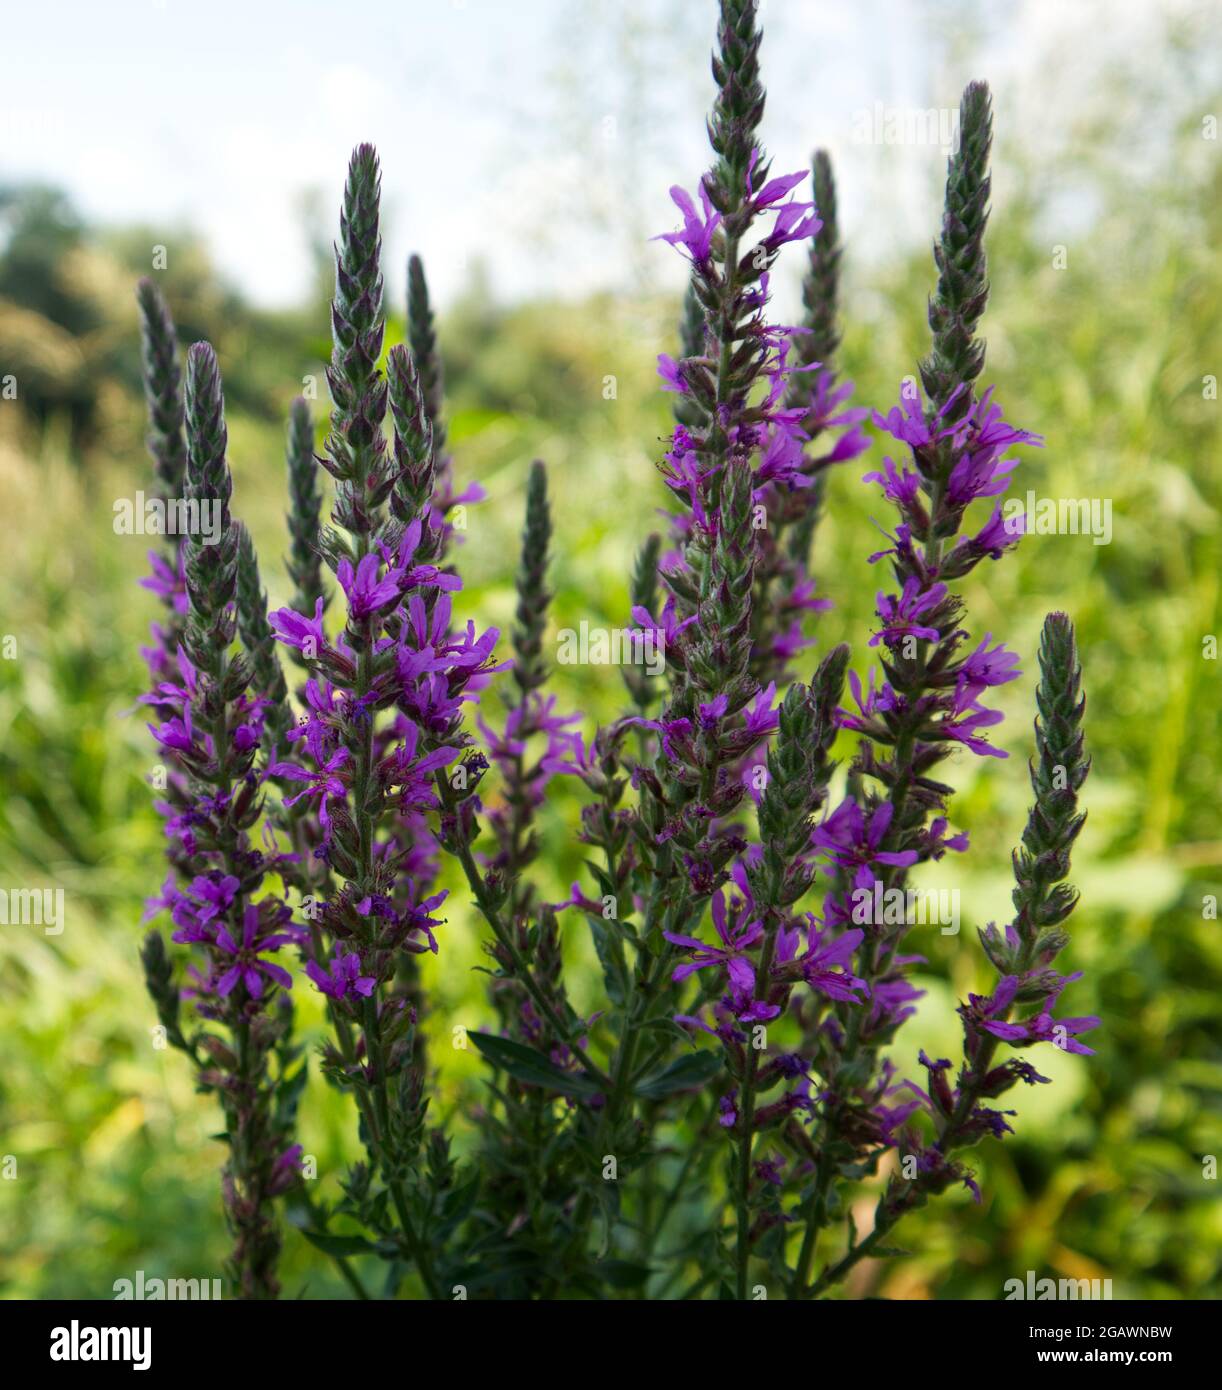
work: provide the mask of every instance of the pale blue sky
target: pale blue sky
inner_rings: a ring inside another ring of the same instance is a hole
[[[347,8],[305,0],[217,0],[206,6],[175,0],[12,5],[4,19],[5,76],[0,86],[0,182],[35,177],[63,185],[91,219],[200,228],[224,274],[265,305],[292,302],[305,288],[309,262],[302,196],[314,190],[332,228],[348,153],[357,141],[371,139],[382,153],[389,279],[411,248],[423,251],[442,302],[464,283],[472,257],[484,259],[501,294],[566,293],[624,281],[625,274],[679,278],[672,251],[646,237],[675,224],[666,191],[673,181],[692,187],[708,159],[702,130],[716,5],[707,0],[374,0]],[[1069,54],[1089,71],[1111,51],[1133,50],[1151,23],[1194,6],[1191,0],[1050,0],[765,0],[763,60],[770,101],[763,133],[779,170],[803,167],[814,144],[827,144],[838,159],[845,230],[866,255],[897,240],[929,240],[944,151],[934,146],[897,150],[855,138],[864,110],[953,105],[966,78],[982,74],[995,83],[1000,113],[1034,138],[1070,87],[1046,63]],[[965,15],[976,42],[970,69],[952,34]]]

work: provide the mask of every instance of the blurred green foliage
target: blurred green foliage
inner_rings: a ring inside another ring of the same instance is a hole
[[[972,632],[1002,637],[1025,657],[1023,678],[1000,691],[1010,762],[960,761],[956,819],[972,833],[973,851],[949,870],[964,899],[962,935],[913,938],[927,995],[894,1057],[911,1075],[917,1048],[957,1056],[956,998],[988,981],[973,925],[1007,915],[1010,852],[1023,823],[1037,633],[1045,610],[1065,607],[1076,620],[1088,694],[1089,815],[1071,876],[1083,891],[1066,968],[1085,970],[1071,1012],[1101,1014],[1097,1058],[1040,1057],[1057,1084],[1020,1096],[1015,1136],[975,1151],[985,1203],[955,1194],[912,1218],[900,1236],[911,1258],[860,1268],[850,1292],[902,1297],[1001,1297],[1006,1278],[1036,1273],[1112,1279],[1116,1297],[1204,1296],[1218,1288],[1222,1206],[1204,1160],[1222,1151],[1222,935],[1207,906],[1222,886],[1218,693],[1219,439],[1220,174],[1197,154],[1200,128],[1184,124],[1170,172],[1097,180],[1094,221],[1073,237],[1050,236],[1044,191],[1015,159],[1010,197],[990,233],[989,381],[1015,422],[1044,433],[1048,446],[1025,457],[1014,491],[1112,500],[1113,540],[1037,535],[966,584]],[[63,935],[0,927],[0,1154],[15,1157],[16,1177],[0,1181],[0,1291],[6,1296],[107,1297],[119,1277],[218,1275],[226,1243],[217,1200],[215,1118],[176,1053],[156,1051],[136,955],[142,902],[163,879],[159,829],[146,782],[155,758],[134,700],[145,682],[138,650],[156,605],[138,585],[145,546],[112,530],[112,503],[147,485],[132,284],[155,237],[139,229],[102,235],[84,226],[52,189],[10,190],[0,204],[0,368],[20,381],[19,401],[0,405],[0,507],[10,540],[0,586],[0,636],[16,638],[16,659],[0,661],[0,886],[63,886],[68,904]],[[652,371],[655,352],[673,348],[676,302],[619,298],[500,307],[477,280],[442,324],[457,481],[481,480],[489,499],[470,509],[458,609],[506,628],[527,464],[536,455],[549,463],[557,527],[554,626],[624,622],[631,555],[665,500],[654,470],[670,420]],[[260,314],[217,285],[202,247],[184,236],[163,284],[185,339],[213,339],[226,376],[237,513],[253,527],[274,604],[285,600],[281,413],[308,377],[323,387],[323,299],[293,314]],[[923,306],[932,273],[925,253],[868,274],[851,262],[843,359],[862,402],[886,409],[925,346]],[[451,1119],[462,1147],[481,1085],[477,1056],[450,1048],[451,1028],[492,1024],[479,973],[481,926],[463,891],[453,893],[440,956],[424,962],[440,1117]],[[848,639],[863,674],[873,592],[884,580],[866,564],[885,514],[852,467],[832,479],[815,571],[836,608],[818,621],[819,648]],[[328,1198],[357,1145],[347,1104],[316,1079],[305,1098],[302,1138]],[[562,706],[584,710],[587,730],[619,710],[618,674],[605,667],[561,667],[554,678]],[[554,896],[579,872],[578,798],[563,785],[543,824]],[[337,1275],[299,1236],[288,1236],[284,1264],[286,1294],[343,1294]],[[599,975],[573,924],[574,1004],[598,1008]],[[698,1192],[676,1204],[674,1245],[695,1232]],[[318,1001],[297,990],[301,1027],[320,1036]],[[1053,268],[1055,243],[1067,244],[1067,267]]]

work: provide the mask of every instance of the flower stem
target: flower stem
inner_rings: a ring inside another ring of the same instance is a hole
[[[614,1092],[615,1084],[611,1077],[596,1064],[572,1035],[572,1029],[562,1018],[547,995],[538,985],[528,963],[522,955],[489,895],[468,843],[460,832],[451,851],[459,861],[481,913],[492,929],[498,943],[510,958],[516,976],[554,1030],[589,1076],[600,1088],[609,1093]],[[447,808],[453,805],[452,790],[439,770],[434,777],[442,802]]]

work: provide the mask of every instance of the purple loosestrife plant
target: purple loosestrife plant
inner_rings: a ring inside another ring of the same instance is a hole
[[[530,471],[520,564],[516,586],[518,598],[513,633],[512,680],[501,694],[507,711],[502,728],[493,730],[482,718],[478,723],[491,759],[499,772],[504,801],[487,815],[498,848],[487,860],[487,878],[504,886],[506,913],[513,921],[531,916],[538,895],[525,873],[539,852],[534,824],[535,812],[544,804],[547,786],[553,775],[577,771],[573,758],[581,753],[580,741],[570,728],[581,716],[557,714],[554,698],[541,693],[549,672],[542,654],[550,597],[545,583],[552,529],[544,465],[536,460]]]
[[[809,336],[831,352],[825,313],[817,294],[808,297],[808,326],[791,330],[766,319],[772,267],[782,244],[816,237],[823,227],[811,203],[795,195],[806,173],[773,177],[756,135],[763,109],[755,5],[726,3],[713,68],[718,93],[709,128],[716,161],[698,189],[699,206],[681,189],[671,190],[685,225],[665,237],[691,260],[691,282],[682,361],[661,360],[661,374],[683,402],[663,473],[684,509],[674,523],[677,550],[661,562],[668,597],[658,620],[642,609],[633,613],[664,639],[671,676],[668,699],[659,719],[646,722],[657,734],[653,761],[631,769],[642,795],[638,817],[645,941],[620,1049],[630,1073],[636,1040],[655,1019],[657,993],[683,1026],[711,1031],[721,1042],[730,1082],[717,1101],[717,1126],[735,1133],[730,1183],[737,1223],[723,1285],[744,1296],[753,1228],[751,1186],[757,1098],[785,1077],[747,1044],[749,1031],[783,1013],[794,977],[773,980],[797,950],[786,911],[809,886],[810,871],[790,861],[795,830],[821,802],[831,767],[826,758],[839,655],[821,668],[815,694],[795,686],[782,711],[775,709],[776,683],[792,654],[807,644],[793,613],[820,607],[804,569],[818,504],[811,482],[829,460],[812,460],[803,447],[832,420],[819,414],[819,359],[797,356],[795,339]],[[834,286],[837,254],[835,227],[812,253],[812,277]],[[701,1058],[715,1064],[717,1055],[699,1052],[681,1061],[680,1077],[698,1081]],[[784,795],[769,783],[776,757],[795,779]],[[740,810],[754,802],[761,841],[753,844]],[[704,977],[695,1004],[679,999],[692,974]],[[712,913],[713,945],[697,928],[707,908]],[[772,1105],[778,1114],[800,1098],[796,1090]],[[779,726],[783,739],[775,754],[766,750]],[[782,541],[789,526],[795,543],[787,554]],[[649,1064],[664,1060],[655,1046]]]
[[[950,1152],[956,1145],[1009,1129],[1002,1115],[976,1103],[1036,1074],[1009,1070],[986,1081],[980,1072],[992,1050],[969,1032],[968,1059],[953,1095],[944,1074],[950,1063],[919,1057],[929,1076],[928,1091],[895,1080],[889,1063],[878,1064],[877,1051],[894,1040],[918,993],[904,977],[916,957],[903,954],[906,923],[879,922],[868,908],[883,890],[901,889],[912,866],[967,849],[967,835],[949,833],[946,814],[950,788],[930,775],[957,745],[981,756],[1005,757],[985,735],[1002,717],[980,702],[990,689],[1017,677],[1017,658],[988,635],[970,652],[962,602],[949,586],[986,558],[996,559],[1019,539],[1000,525],[1000,503],[977,535],[962,535],[970,503],[999,495],[1016,463],[1005,451],[1040,439],[1006,423],[989,390],[977,401],[972,388],[984,365],[984,344],[972,335],[988,297],[983,239],[987,208],[991,116],[987,88],[972,83],[961,105],[961,144],[949,163],[943,232],[934,253],[941,276],[929,312],[934,347],[920,370],[932,400],[924,407],[912,382],[904,384],[900,406],[874,418],[907,455],[867,475],[899,513],[890,547],[870,559],[890,561],[896,592],[878,594],[876,629],[868,644],[880,653],[883,680],[850,678],[854,708],[837,712],[843,727],[862,735],[844,801],[815,831],[811,843],[827,860],[832,882],[823,907],[824,920],[865,924],[854,967],[870,1000],[866,1008],[837,1004],[831,1017],[810,1033],[821,1090],[814,1153],[815,1171],[802,1203],[803,1236],[790,1291],[799,1298],[828,1287],[879,1243],[904,1210],[955,1182],[975,1183]],[[919,1174],[881,1201],[874,1231],[834,1265],[810,1282],[819,1232],[831,1217],[837,1173],[873,1170],[881,1151],[894,1146]],[[1041,703],[1059,708],[1076,687],[1071,631],[1059,617],[1046,627]],[[936,1117],[937,1138],[926,1144],[905,1121],[922,1104]],[[1075,792],[1085,775],[1085,763],[1066,770]],[[1049,994],[1062,981],[1045,973],[1038,978]],[[995,1017],[1008,1013],[1005,982]],[[1051,633],[1060,634],[1056,659],[1049,658]],[[1068,869],[1067,842],[1057,868]],[[1034,820],[1052,813],[1037,804]],[[1030,970],[1028,954],[1014,957]]]
[[[220,523],[214,545],[190,534],[180,540],[187,601],[176,658],[177,679],[159,681],[144,699],[162,721],[149,726],[171,768],[163,809],[173,868],[151,910],[168,910],[174,924],[173,941],[190,947],[193,958],[181,996],[190,999],[201,1026],[188,1034],[163,937],[150,931],[143,950],[146,978],[168,1041],[193,1059],[201,1090],[218,1095],[225,1117],[229,1157],[221,1179],[225,1210],[235,1244],[228,1271],[234,1291],[244,1298],[274,1298],[280,1238],[271,1202],[297,1182],[300,1146],[291,1144],[293,1115],[304,1072],[289,1072],[295,1057],[287,995],[293,983],[282,953],[304,939],[282,898],[259,891],[276,861],[252,846],[249,833],[261,814],[260,780],[256,765],[263,740],[267,698],[251,691],[252,674],[267,667],[232,652],[238,621],[241,555],[250,553],[244,535],[229,513],[230,481],[219,370],[210,346],[198,343],[188,354],[186,386],[186,495],[190,501],[219,509]],[[146,375],[154,420],[175,418],[176,373],[167,370],[173,327],[151,288],[142,287],[141,306],[166,334],[157,372]]]
[[[799,1300],[830,1293],[863,1257],[895,1254],[886,1239],[905,1214],[957,1184],[979,1192],[961,1151],[1011,1129],[1002,1096],[1046,1079],[1020,1053],[1045,1042],[1081,1054],[1098,1019],[1065,1014],[1060,998],[1079,977],[1053,970],[1076,898],[1066,881],[1086,772],[1078,657],[1069,618],[1053,613],[1042,630],[1031,815],[1013,859],[1015,917],[979,933],[996,981],[962,1003],[963,1061],[931,1057],[906,1035],[917,997],[906,917],[874,912],[917,868],[967,851],[940,768],[956,754],[1002,760],[990,691],[1019,677],[1017,653],[967,627],[962,580],[1019,542],[1000,505],[1020,448],[1042,441],[1008,422],[982,378],[991,116],[987,88],[969,85],[948,173],[927,356],[876,426],[891,442],[863,479],[896,514],[870,564],[890,571],[856,655],[874,664],[863,681],[847,643],[821,655],[808,682],[791,680],[821,608],[809,564],[832,469],[866,452],[865,415],[838,369],[841,246],[831,161],[818,151],[810,171],[776,174],[759,138],[764,110],[756,0],[721,0],[709,132],[714,161],[694,189],[671,189],[681,225],[661,236],[688,262],[678,357],[658,358],[676,423],[659,465],[673,509],[669,536],[645,539],[629,581],[633,632],[665,655],[665,673],[627,667],[625,714],[585,737],[547,688],[552,526],[545,466],[530,467],[509,661],[497,659],[497,635],[461,615],[455,552],[476,487],[458,494],[445,430],[442,359],[421,260],[408,262],[407,341],[385,352],[377,156],[367,144],[351,156],[336,250],[330,433],[319,457],[304,400],[289,411],[289,605],[269,614],[252,540],[231,518],[219,376],[209,348],[191,350],[184,435],[173,327],[153,287],[141,286],[151,449],[160,487],[221,508],[220,541],[170,543],[147,582],[167,609],[148,652],[154,730],[170,764],[164,810],[172,871],[159,900],[195,959],[185,992],[205,1026],[189,1037],[160,934],[145,942],[146,975],[165,1030],[223,1102],[230,1153],[224,1184],[238,1290],[271,1295],[278,1238],[269,1202],[297,1179],[292,1117],[305,1077],[289,1033],[290,946],[327,1013],[322,1074],[354,1099],[364,1151],[332,1204],[299,1198],[308,1239],[333,1258],[359,1297],[358,1258],[385,1262],[384,1290],[516,1298],[701,1295],[746,1299],[759,1279]],[[485,925],[491,1027],[470,1031],[487,1079],[471,1118],[475,1161],[461,1172],[430,1113],[436,1076],[423,1044],[429,960],[446,963],[447,855]],[[548,902],[548,789],[558,775],[581,782],[583,871],[562,902]],[[787,243],[805,247],[801,323],[774,322],[771,277]],[[573,923],[585,923],[602,980],[592,991],[571,979]],[[857,1238],[848,1197],[862,1181],[879,1190],[872,1230]],[[299,902],[296,914],[261,885],[273,871]],[[319,467],[336,485],[325,526]],[[298,668],[291,690],[276,645]],[[267,853],[250,843],[262,817]]]
[[[451,596],[461,581],[437,567],[443,534],[432,525],[435,462],[432,432],[415,363],[406,347],[392,349],[382,374],[383,303],[378,222],[379,170],[373,147],[361,145],[353,155],[344,197],[332,318],[334,348],[328,376],[334,405],[324,465],[337,482],[332,524],[316,542],[342,593],[347,621],[333,637],[324,628],[321,596],[310,614],[283,608],[270,616],[279,641],[299,652],[310,674],[305,687],[306,718],[290,735],[294,756],[271,766],[269,775],[296,784],[283,805],[311,804],[318,821],[317,855],[329,867],[335,885],[315,918],[329,957],[310,961],[308,975],[326,998],[336,1038],[324,1052],[327,1075],[355,1095],[372,1164],[350,1174],[344,1208],[373,1233],[372,1248],[401,1266],[414,1265],[427,1294],[437,1296],[437,1203],[452,1174],[444,1139],[427,1144],[427,1175],[419,1172],[426,1147],[424,1077],[417,1046],[418,1013],[398,975],[403,956],[438,951],[436,912],[447,895],[432,891],[430,855],[418,853],[416,833],[441,806],[436,786],[452,763],[454,825],[439,834],[458,835],[485,763],[467,755],[461,708],[469,686],[494,668],[495,632],[451,627]],[[394,444],[388,449],[382,425],[390,408]]]

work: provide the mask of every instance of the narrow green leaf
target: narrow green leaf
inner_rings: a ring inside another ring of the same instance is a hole
[[[626,972],[622,951],[607,924],[587,914],[587,921],[603,975],[605,989],[611,1002],[617,1006],[622,1006],[626,997],[625,976]]]
[[[310,1230],[302,1228],[302,1233],[312,1244],[329,1255],[341,1257],[379,1253],[377,1245],[360,1235],[340,1235]]]
[[[699,1088],[711,1081],[722,1070],[723,1058],[719,1053],[705,1050],[683,1056],[661,1069],[642,1079],[635,1088],[636,1094],[646,1099],[659,1100],[680,1091]]]
[[[480,1032],[473,1032],[468,1035],[482,1055],[491,1063],[525,1084],[580,1098],[587,1098],[597,1093],[597,1088],[585,1076],[563,1072],[538,1051],[511,1040]]]

